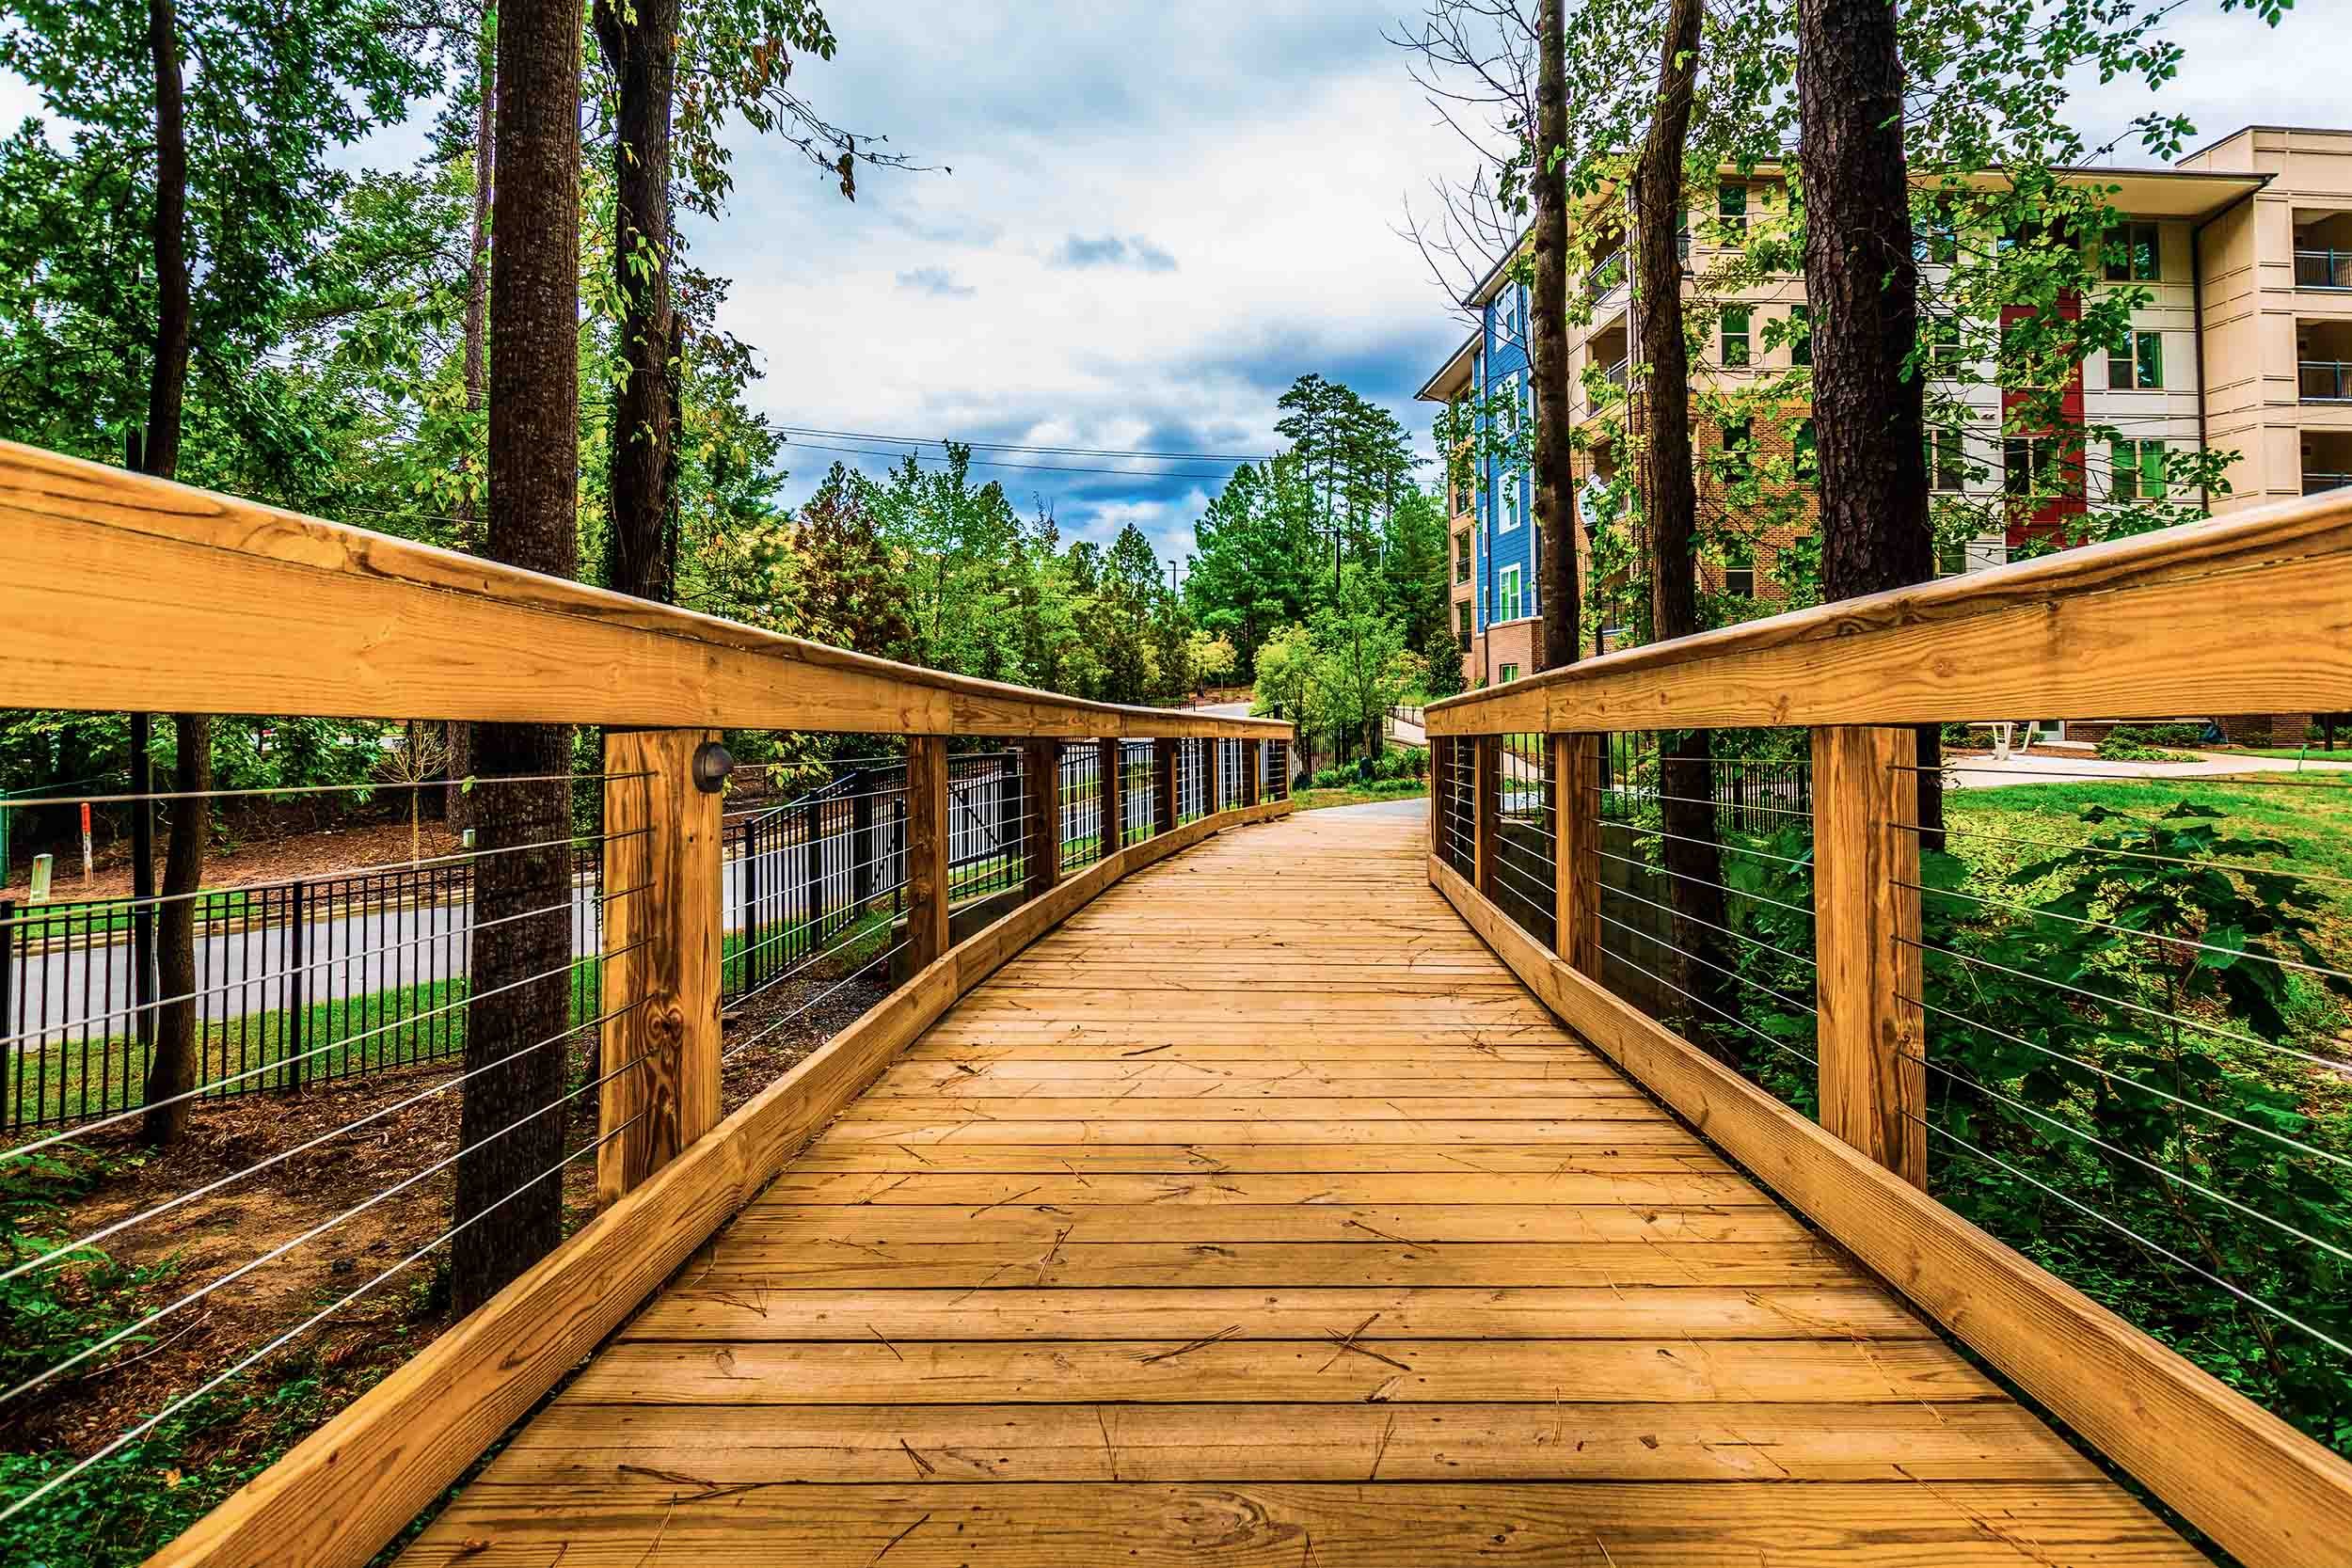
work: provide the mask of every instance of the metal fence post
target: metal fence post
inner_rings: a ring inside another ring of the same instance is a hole
[[[847,776],[850,792],[852,855],[851,893],[855,913],[862,918],[872,894],[877,852],[873,797],[868,786],[869,775],[863,770],[854,770]]]
[[[1177,822],[1177,750],[1181,742],[1164,737],[1155,737],[1152,742],[1154,778],[1152,832],[1155,836],[1172,832]]]
[[[287,1068],[282,1086],[289,1091],[299,1091],[303,1083],[308,1037],[308,944],[306,883],[297,879],[291,882],[289,892],[288,961],[285,1023],[281,1050]]]

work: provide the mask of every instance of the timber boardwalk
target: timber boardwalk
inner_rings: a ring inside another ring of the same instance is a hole
[[[1113,886],[965,996],[835,1119],[506,1446],[405,1553],[411,1568],[1089,1567],[1111,1563],[1427,1568],[1485,1561],[1554,1564],[2197,1563],[2206,1560],[1982,1374],[1881,1284],[1812,1232],[1553,1019],[1429,884],[1422,817],[1376,809],[1311,814],[1227,833]]]

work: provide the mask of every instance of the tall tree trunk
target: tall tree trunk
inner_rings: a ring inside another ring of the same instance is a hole
[[[616,390],[611,460],[611,525],[606,559],[607,585],[625,594],[667,601],[675,591],[664,569],[667,512],[665,487],[672,439],[669,355],[671,341],[671,230],[669,208],[672,103],[680,0],[638,0],[625,12],[622,0],[596,0],[592,14],[598,44],[618,84],[614,160],[616,198],[614,261],[616,287],[624,302],[620,332],[627,374]]]
[[[1697,501],[1691,429],[1690,369],[1677,242],[1684,194],[1684,166],[1703,17],[1703,0],[1671,0],[1661,57],[1657,103],[1633,174],[1640,358],[1646,364],[1647,441],[1642,467],[1655,555],[1652,586],[1653,631],[1661,641],[1699,631],[1695,548]],[[1710,732],[1690,730],[1661,733],[1661,854],[1677,948],[1666,977],[1694,1003],[1694,1031],[1702,1040],[1719,1030],[1733,1006],[1725,983],[1725,910],[1715,817]]]
[[[181,437],[190,341],[191,285],[184,233],[187,170],[183,77],[174,0],[149,0],[149,41],[154,79],[157,164],[152,247],[158,299],[156,345],[151,369],[144,457],[147,472],[174,478]],[[183,798],[171,814],[156,927],[158,994],[172,1001],[158,1009],[147,1079],[143,1137],[152,1146],[174,1142],[185,1132],[190,1101],[164,1102],[195,1087],[199,1071],[198,1035],[202,1011],[195,992],[195,922],[210,819],[210,800]],[[177,792],[208,792],[212,784],[209,721],[199,715],[175,716]]]
[[[1549,669],[1575,662],[1579,652],[1579,594],[1570,451],[1571,400],[1567,360],[1566,253],[1568,238],[1565,167],[1551,168],[1551,159],[1564,153],[1566,133],[1564,0],[1538,0],[1538,78],[1533,170],[1534,199],[1534,274],[1533,293],[1533,385],[1535,405],[1534,510],[1545,563],[1539,594],[1545,613],[1541,665]]]
[[[560,1241],[562,1216],[560,1160],[565,1116],[537,1115],[564,1093],[569,1048],[553,1044],[567,1026],[571,956],[570,790],[562,783],[486,784],[475,791],[479,840],[466,1048],[466,1085],[454,1198],[451,1275],[454,1306],[469,1312]],[[566,578],[577,574],[578,257],[580,49],[577,7],[559,0],[503,0],[498,24],[496,137],[501,166],[495,191],[490,289],[488,556]],[[475,727],[476,768],[485,778],[562,775],[569,769],[569,730],[562,725],[485,723]]]
[[[494,9],[486,4],[482,8],[477,53],[477,103],[473,195],[463,366],[468,411],[477,419],[483,412],[486,396],[485,366],[490,254],[490,225],[494,186],[496,67]],[[444,823],[452,832],[461,832],[472,824],[471,800],[461,782],[472,772],[472,726],[460,720],[447,725],[448,787],[444,794]],[[469,489],[455,508],[460,527],[459,547],[470,553],[481,547],[477,507]]]
[[[1823,592],[1832,600],[1919,583],[1933,575],[1923,381],[1903,368],[1917,341],[1918,299],[1903,141],[1902,74],[1895,8],[1884,0],[1801,0],[1798,9],[1800,157],[1805,214],[1804,267],[1812,317],[1813,406],[1818,436]],[[1919,819],[1926,846],[1940,848],[1943,818],[1938,728],[1918,728]]]

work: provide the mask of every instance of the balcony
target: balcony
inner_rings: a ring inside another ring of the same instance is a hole
[[[2304,248],[2298,245],[2294,256],[2296,286],[2301,288],[2352,291],[2352,251],[2328,248]]]
[[[1629,274],[1629,259],[1621,245],[1597,261],[1585,276],[1584,295],[1588,305],[1595,306],[1626,284]]]
[[[2297,395],[2301,404],[2352,402],[2352,323],[2325,320],[2301,320],[2296,324]]]
[[[2309,430],[2303,433],[2301,444],[2301,486],[2303,495],[2311,495],[2352,485],[2352,431]]]
[[[2293,258],[2295,284],[2299,289],[2352,291],[2352,213],[2306,212],[2296,214]]]
[[[2298,401],[2302,403],[2334,403],[2352,402],[2352,361],[2323,359],[2299,359],[2298,364]]]

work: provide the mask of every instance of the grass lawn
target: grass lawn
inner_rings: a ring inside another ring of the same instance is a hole
[[[2289,867],[2347,879],[2342,884],[2321,883],[2320,890],[2344,917],[2352,919],[2352,783],[2311,783],[2280,775],[2256,775],[2244,778],[2165,778],[2106,782],[2075,782],[1947,791],[1944,800],[1956,847],[1975,861],[1978,853],[1960,842],[1969,831],[2070,846],[2085,842],[2102,830],[2081,820],[2081,813],[2093,805],[2152,818],[2184,800],[2226,814],[2228,833],[2276,838],[2292,850]],[[2042,853],[2038,847],[1979,841],[1984,850],[2013,851],[2019,863]]]

